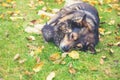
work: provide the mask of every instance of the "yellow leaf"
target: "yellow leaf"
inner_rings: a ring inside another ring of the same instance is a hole
[[[18,60],[20,58],[20,54],[17,54],[15,55],[13,60]]]
[[[44,64],[44,62],[40,62],[40,63],[35,65],[33,69],[34,72],[39,72],[42,68]]]
[[[1,14],[0,17],[2,20],[4,18],[4,14]]]
[[[50,56],[50,60],[54,61],[59,59],[60,58],[60,54],[59,53],[55,53]]]
[[[4,7],[10,7],[10,5],[6,3],[3,2],[2,5]]]
[[[71,74],[75,74],[77,72],[75,68],[74,69],[71,63],[69,66],[69,73]]]
[[[109,8],[104,11],[106,12],[112,12],[112,8]]]
[[[108,24],[110,25],[114,25],[115,24],[115,20],[111,19],[113,20],[110,20]]]
[[[99,28],[99,31],[101,35],[104,35],[105,31],[105,29],[103,28]]]
[[[13,1],[11,0],[6,0],[6,2],[10,3],[11,2]]]
[[[54,71],[52,72],[47,76],[46,80],[53,80],[53,79],[55,76],[55,72]]]
[[[38,47],[35,51],[35,53],[41,53],[44,48],[44,46],[40,46],[42,47]]]
[[[76,51],[71,51],[69,54],[68,52],[68,56],[72,58],[73,59],[79,59],[79,53]]]

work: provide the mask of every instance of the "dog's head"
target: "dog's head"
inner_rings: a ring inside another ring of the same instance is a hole
[[[67,52],[74,48],[78,47],[82,48],[83,47],[82,44],[81,42],[80,44],[81,40],[80,42],[81,38],[83,38],[90,30],[90,25],[87,23],[85,18],[87,17],[85,15],[81,21],[69,20],[65,21],[64,24],[59,25],[59,30],[60,28],[59,32],[61,30],[62,33],[64,33],[63,37],[62,37],[60,42],[59,45],[60,49],[65,52]]]

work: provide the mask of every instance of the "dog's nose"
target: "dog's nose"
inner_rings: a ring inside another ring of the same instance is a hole
[[[63,48],[62,46],[62,50],[65,52],[68,52],[69,50],[69,46],[65,46]]]

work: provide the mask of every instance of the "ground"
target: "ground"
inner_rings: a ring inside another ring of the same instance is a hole
[[[79,57],[78,59],[74,59],[68,56],[65,57],[62,63],[54,63],[53,58],[52,60],[50,56],[53,54],[56,54],[61,56],[62,54],[58,47],[57,47],[52,43],[45,43],[41,34],[39,34],[29,33],[25,32],[25,28],[29,25],[35,21],[37,23],[44,23],[50,18],[43,15],[41,16],[37,14],[39,10],[43,9],[43,7],[47,5],[47,11],[50,12],[54,8],[61,8],[64,4],[64,2],[61,3],[62,0],[56,0],[57,2],[53,0],[44,0],[44,3],[40,0],[0,0],[0,80],[45,80],[50,73],[53,72],[55,73],[55,76],[53,80],[120,80],[120,41],[120,2],[115,2],[111,3],[110,0],[104,0],[104,3],[93,0],[84,0],[87,1],[98,9],[100,17],[101,22],[100,27],[100,41],[98,45],[96,46],[97,54],[95,55],[90,54],[89,52],[77,51],[75,52],[79,53]],[[28,40],[28,36],[32,36],[36,39],[34,40]],[[16,54],[18,54],[18,57],[16,57]],[[118,0],[113,0],[116,1]],[[37,68],[38,70],[35,69]]]

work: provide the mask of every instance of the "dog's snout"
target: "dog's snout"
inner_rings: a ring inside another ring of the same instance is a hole
[[[70,48],[68,47],[70,46],[63,46],[62,49],[64,52],[68,52]]]

